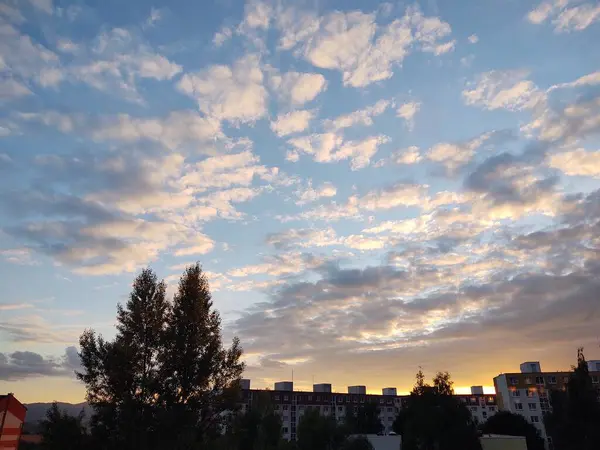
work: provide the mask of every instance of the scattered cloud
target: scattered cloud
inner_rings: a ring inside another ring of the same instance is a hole
[[[414,118],[420,109],[421,103],[417,102],[409,102],[403,104],[398,108],[396,112],[398,117],[399,117],[405,121],[408,129],[411,130],[414,128]]]
[[[545,101],[545,94],[539,90],[535,84],[531,81],[526,79],[528,75],[527,71],[514,70],[512,71],[492,71],[484,73],[478,76],[475,82],[469,83],[468,88],[463,90],[462,94],[466,104],[469,105],[479,106],[489,110],[504,109],[515,111],[534,108]]]
[[[67,347],[63,356],[59,358],[55,358],[45,357],[38,353],[29,351],[17,351],[10,353],[0,353],[0,380],[9,381],[14,381],[21,380],[32,377],[49,376],[72,376],[74,371],[80,369],[81,365],[76,347]]]
[[[373,118],[384,113],[388,107],[393,106],[393,102],[386,100],[380,100],[376,103],[366,108],[355,111],[349,114],[339,116],[333,119],[327,119],[323,121],[324,128],[329,129],[333,131],[337,131],[357,125],[371,126],[373,123]]]
[[[281,137],[304,131],[309,127],[310,122],[314,116],[314,112],[309,110],[301,110],[279,115],[276,120],[271,122],[271,130],[276,134]]]
[[[561,32],[582,31],[600,19],[600,6],[592,2],[576,2],[580,3],[574,6],[570,6],[571,0],[546,0],[541,3],[534,9],[527,14],[527,19],[534,24],[541,24],[550,19],[555,28],[555,32]]]
[[[253,122],[266,115],[268,93],[263,84],[264,78],[258,55],[246,55],[235,62],[232,66],[220,65],[215,65],[198,72],[184,74],[177,84],[179,90],[197,101],[200,111],[212,118],[220,120],[226,120],[236,123]]]
[[[551,155],[549,159],[549,166],[553,168],[561,171],[567,175],[572,176],[579,176],[600,177],[600,151],[591,152],[581,148],[578,149]]]
[[[475,34],[473,34],[468,37],[468,39],[469,43],[474,44],[475,44],[479,41],[479,37]]]
[[[298,107],[313,100],[322,92],[327,88],[327,81],[323,75],[315,73],[288,72],[282,75],[277,74],[270,77],[270,83],[272,87],[276,92],[279,98],[285,103],[289,104],[294,107]]]
[[[316,201],[322,198],[329,198],[334,197],[337,193],[337,189],[332,183],[328,182],[324,183],[318,187],[314,188],[311,180],[309,180],[306,187],[298,189],[295,193],[298,198],[296,204],[302,205]]]

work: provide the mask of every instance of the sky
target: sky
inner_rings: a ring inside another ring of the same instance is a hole
[[[199,261],[207,273],[226,342],[239,335],[253,388],[272,387],[273,381],[293,379],[298,389],[309,389],[313,382],[330,382],[336,391],[361,383],[372,393],[390,385],[409,392],[419,366],[429,378],[438,370],[449,370],[459,391],[474,384],[489,387],[498,373],[516,371],[520,362],[538,359],[546,370],[569,369],[582,345],[589,359],[600,359],[600,4],[593,0],[488,0],[381,2],[362,0],[236,0],[118,1],[4,0],[0,1],[0,319],[0,391],[12,391],[23,401],[83,401],[86,390],[75,379],[78,337],[86,327],[113,337],[117,302],[125,302],[136,274],[149,265],[168,283],[171,297],[185,265]]]

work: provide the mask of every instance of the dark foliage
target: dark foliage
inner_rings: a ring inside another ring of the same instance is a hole
[[[338,426],[335,419],[330,416],[321,416],[317,410],[308,410],[303,415],[298,425],[297,434],[297,446],[299,450],[337,450],[344,444],[347,437],[346,427]]]
[[[405,406],[398,415],[393,425],[394,431],[402,436],[402,442],[403,450],[481,450],[481,445],[479,441],[477,428],[468,409],[458,400],[453,395],[453,384],[448,373],[438,373],[433,381],[433,387],[425,383],[423,372],[419,371],[416,377],[416,383]]]
[[[60,410],[56,402],[48,409],[45,419],[41,421],[40,426],[42,437],[42,443],[39,448],[46,450],[83,450],[86,446],[88,442],[88,437],[83,422],[83,413],[76,417],[70,415],[65,412]]]
[[[570,375],[566,391],[552,391],[550,396],[553,411],[544,417],[547,433],[552,439],[555,450],[598,450],[600,443],[600,404],[588,370],[588,366],[582,348],[579,348],[577,358],[577,364]]]
[[[376,403],[367,403],[358,407],[356,411],[348,411],[346,417],[346,427],[354,434],[379,434],[384,428],[379,417],[379,409]]]
[[[516,436],[522,436],[526,438],[527,450],[545,450],[544,440],[541,436],[539,430],[522,416],[518,414],[514,414],[507,411],[501,411],[490,417],[480,428],[483,434],[494,434]]]

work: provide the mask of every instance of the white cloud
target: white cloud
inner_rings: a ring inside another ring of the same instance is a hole
[[[451,30],[449,25],[435,17],[424,17],[417,7],[408,7],[404,16],[384,26],[376,23],[376,13],[367,14],[359,11],[353,11],[345,13],[336,11],[320,19],[308,14],[299,13],[288,9],[283,13],[278,25],[284,34],[280,42],[281,47],[287,49],[299,47],[298,51],[311,63],[317,67],[328,69],[339,70],[342,74],[344,85],[361,87],[390,78],[393,74],[393,67],[400,65],[415,43],[420,50],[438,55],[452,50],[455,42],[439,42],[450,34]],[[303,27],[293,25],[294,17],[298,17],[298,21]]]
[[[541,24],[550,18],[555,28],[555,32],[561,32],[580,31],[585,29],[595,22],[600,20],[600,6],[594,2],[578,2],[579,4],[572,7],[568,7],[570,0],[546,0],[538,5],[538,6],[527,14],[527,19],[534,24]]]
[[[476,44],[479,40],[479,37],[475,34],[473,34],[468,37],[468,41],[472,44]]]
[[[13,79],[9,78],[0,80],[0,101],[13,99],[24,96],[30,95],[33,93],[25,85]]]
[[[234,62],[232,67],[221,65],[215,65],[196,73],[185,74],[177,84],[178,90],[197,100],[199,108],[203,113],[221,120],[226,120],[234,122],[253,122],[263,117],[267,111],[267,92],[263,84],[263,75],[258,56],[254,55],[248,55]]]
[[[404,119],[406,123],[409,130],[412,130],[414,127],[414,118],[420,109],[421,103],[417,102],[409,102],[403,104],[398,108],[396,112],[398,117]]]
[[[126,114],[121,114],[115,119],[110,119],[94,130],[91,136],[97,140],[118,140],[128,142],[134,142],[142,140],[147,140],[157,142],[169,149],[176,149],[182,145],[208,141],[221,136],[220,124],[217,119],[203,117],[191,111],[174,111],[164,118],[136,118]]]
[[[241,26],[242,28],[259,29],[268,29],[272,13],[272,9],[269,4],[260,0],[253,0],[246,3],[245,10],[245,16]]]
[[[233,33],[232,29],[229,27],[223,26],[221,30],[216,33],[215,34],[213,38],[213,43],[216,47],[220,47],[232,37]]]
[[[327,85],[325,77],[321,74],[313,73],[288,72],[283,75],[276,74],[270,77],[270,82],[274,90],[276,90],[279,98],[292,106],[301,106],[315,99],[318,94],[326,89]]]
[[[308,203],[313,202],[322,198],[329,198],[334,197],[337,193],[337,189],[332,183],[328,182],[324,183],[320,186],[314,188],[311,180],[309,180],[307,188],[300,189],[295,192],[298,198],[296,204],[303,205]]]
[[[545,94],[539,90],[534,83],[526,79],[528,75],[527,71],[514,70],[510,71],[492,71],[484,73],[478,76],[476,82],[468,84],[473,89],[466,89],[461,92],[466,104],[471,105],[480,106],[488,110],[503,109],[514,111],[533,108],[545,101]]]
[[[48,14],[52,15],[53,13],[53,4],[52,0],[29,0],[30,3],[36,8]]]
[[[334,133],[324,133],[291,139],[287,142],[295,149],[288,153],[288,158],[296,159],[299,153],[305,153],[313,156],[316,162],[333,162],[350,159],[351,163],[351,170],[357,170],[365,167],[370,164],[370,159],[374,156],[377,151],[379,146],[389,141],[388,136],[371,136],[359,141],[345,141],[339,136]]]
[[[457,169],[463,166],[471,160],[475,154],[476,150],[494,134],[493,133],[485,133],[471,140],[460,143],[438,143],[431,147],[425,156],[430,160],[444,165],[449,174],[453,174]]]
[[[573,88],[585,86],[589,86],[600,85],[600,70],[583,76],[571,82],[563,83],[551,86],[548,90],[549,92],[558,89],[569,88]]]
[[[306,110],[292,112],[278,116],[276,120],[271,122],[271,130],[280,137],[295,133],[301,132],[307,129],[314,115],[313,111]]]
[[[22,265],[34,265],[33,252],[28,248],[15,248],[11,249],[0,249],[0,257],[1,257],[8,262],[15,264]]]
[[[600,151],[591,152],[581,148],[570,151],[551,155],[549,159],[549,166],[553,168],[557,169],[570,176],[586,176],[600,178]]]
[[[211,251],[214,247],[214,242],[211,238],[207,236],[202,234],[198,234],[191,239],[185,243],[186,247],[177,249],[175,252],[175,256],[185,256],[201,254],[205,254]]]
[[[367,126],[373,125],[373,118],[384,113],[389,106],[393,106],[393,102],[386,100],[379,100],[377,103],[360,110],[355,111],[349,114],[339,116],[333,119],[328,119],[323,121],[323,125],[324,127],[333,131],[337,131],[345,128],[349,128],[355,125],[361,124]]]
[[[418,163],[422,158],[418,146],[410,146],[410,147],[396,151],[392,155],[390,159],[397,164],[403,164],[407,165],[414,164]]]
[[[423,200],[427,197],[427,186],[404,183],[399,183],[384,189],[371,191],[362,197],[358,198],[357,204],[360,208],[371,211],[380,210],[384,210],[394,208],[401,206],[419,206],[423,204]]]

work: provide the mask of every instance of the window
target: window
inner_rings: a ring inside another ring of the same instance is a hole
[[[532,380],[531,377],[526,377],[525,380],[525,384],[529,384],[528,385],[532,384]]]
[[[275,395],[275,400],[278,401],[280,400],[280,396],[279,395]]]
[[[284,401],[289,401],[289,398],[286,394],[284,397]]]
[[[521,411],[522,409],[523,411],[523,404],[521,403],[515,403],[515,410]]]
[[[487,417],[487,412],[483,411],[482,414],[482,416],[485,420]]]
[[[341,406],[339,406],[338,409],[339,412],[342,412],[343,411],[343,407]]]
[[[388,418],[388,422],[393,423],[394,419],[395,418],[389,417]]]
[[[384,403],[384,399],[382,397],[380,400],[380,404],[383,404]]]
[[[324,407],[324,412],[327,413],[329,412],[329,407],[327,406]]]
[[[544,383],[544,377],[540,376],[538,376],[534,379],[536,380],[536,384],[539,385],[543,385]]]
[[[600,383],[598,382],[600,381],[598,376],[594,375],[593,377],[592,375],[592,383],[596,384]]]
[[[537,405],[534,403],[528,403],[528,406],[530,410],[537,410]]]
[[[487,409],[491,412],[495,412],[496,411],[496,407],[491,406]]]
[[[517,385],[518,383],[518,379],[515,377],[510,377],[510,384],[513,385]]]
[[[470,408],[471,412],[477,412],[477,407],[472,407]]]
[[[316,396],[316,401],[318,402],[322,401],[321,400],[320,396]]]
[[[308,397],[308,401],[312,401],[312,397],[310,394]]]
[[[569,378],[570,377],[567,376],[563,377],[563,383],[565,383],[565,384],[569,382]]]
[[[281,408],[280,407],[279,405],[275,405],[274,409],[277,411]]]
[[[518,390],[513,390],[512,392],[512,396],[515,397],[520,397],[520,391]]]
[[[393,413],[393,409],[392,407],[388,407],[387,410],[388,413]]]
[[[288,429],[287,427],[283,427],[282,432],[283,430],[283,434],[287,434],[288,433]]]
[[[353,400],[354,403],[357,403],[358,401],[357,397],[354,397]]]
[[[365,402],[365,398],[363,397],[361,397],[360,402],[360,403],[364,403]]]
[[[548,376],[548,383],[551,384],[556,384],[557,382],[556,376]]]
[[[299,411],[304,411],[304,409],[305,407],[301,405],[300,407],[299,405]]]
[[[531,416],[531,422],[534,423],[539,423],[539,417],[537,416]]]
[[[283,405],[283,410],[286,411],[289,409],[289,405]]]
[[[534,397],[535,395],[535,390],[531,389],[528,389],[527,392],[527,397]]]
[[[471,396],[470,401],[472,404],[476,404],[477,403],[477,399],[476,397],[472,397]]]

